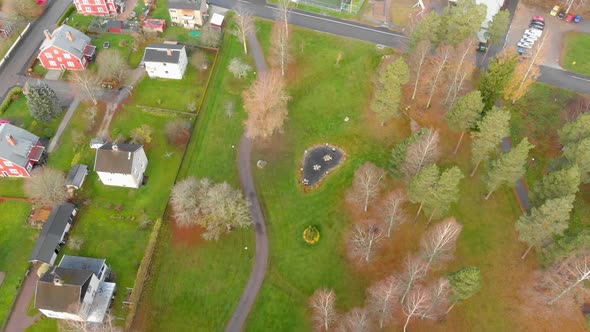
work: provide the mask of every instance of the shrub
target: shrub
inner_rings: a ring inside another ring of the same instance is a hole
[[[77,251],[81,250],[82,247],[84,243],[84,240],[81,238],[76,236],[72,236],[68,241],[67,245],[69,249]]]
[[[167,138],[170,144],[179,145],[183,145],[187,144],[190,138],[191,132],[191,125],[190,121],[183,119],[178,118],[171,121],[167,123],[166,128],[166,132]]]
[[[67,18],[76,10],[74,5],[72,3],[64,13],[58,20],[57,23],[58,26],[62,25],[66,19]]]
[[[320,233],[317,227],[310,225],[304,230],[303,234],[303,238],[306,243],[310,244],[314,244],[320,241]]]
[[[18,87],[13,87],[8,93],[6,97],[2,102],[0,105],[0,114],[2,114],[7,110],[10,105],[12,101],[18,99],[19,94],[22,93],[22,88]]]

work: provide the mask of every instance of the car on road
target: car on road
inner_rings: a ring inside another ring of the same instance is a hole
[[[577,15],[574,19],[574,23],[579,23],[581,21],[582,17],[581,15]]]
[[[556,16],[558,13],[560,9],[560,7],[561,6],[557,5],[555,6],[554,6],[550,13],[551,16]]]
[[[533,21],[542,22],[546,21],[545,20],[544,16],[533,16]]]
[[[562,11],[558,13],[557,18],[561,20],[564,19],[567,13],[564,11]]]
[[[565,19],[566,22],[571,22],[573,21],[575,16],[572,14],[568,14],[566,18]]]
[[[531,49],[533,45],[533,43],[529,43],[521,41],[517,44],[518,47],[527,49]]]

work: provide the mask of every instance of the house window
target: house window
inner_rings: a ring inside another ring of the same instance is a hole
[[[9,167],[13,166],[13,163],[9,161],[5,161],[4,164],[5,166]]]
[[[58,62],[62,62],[63,61],[61,57],[58,57],[57,60]]]
[[[14,169],[10,169],[10,171],[9,169],[10,173],[15,175],[19,174],[18,170]]]
[[[74,67],[75,66],[74,62],[70,61],[67,62],[68,67]]]
[[[87,12],[91,12],[92,10],[90,7],[86,7],[85,10]]]
[[[66,59],[71,59],[71,58],[70,54],[66,53],[62,56]]]
[[[53,57],[53,56],[50,52],[46,52],[45,54],[46,58],[52,59]]]
[[[8,173],[6,171],[2,171],[2,176],[4,177],[8,177]]]
[[[172,13],[175,13],[176,11],[176,9],[170,9],[171,14]]]
[[[49,65],[52,66],[56,66],[56,62],[54,61],[49,61]]]
[[[170,72],[166,71],[165,70],[165,74],[168,74]]]
[[[83,4],[88,4],[88,0],[83,0]]]
[[[163,62],[163,66],[166,66],[168,64],[164,63]]]
[[[95,0],[95,4],[100,5],[101,3],[102,5],[101,0]]]
[[[54,50],[53,53],[55,54],[59,54],[59,51],[58,50]]]
[[[104,12],[104,9],[101,7],[99,7],[98,10],[98,12]]]

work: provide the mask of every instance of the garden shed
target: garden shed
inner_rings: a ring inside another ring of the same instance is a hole
[[[122,33],[125,28],[125,24],[123,21],[115,20],[109,20],[107,24],[109,34],[110,33]]]

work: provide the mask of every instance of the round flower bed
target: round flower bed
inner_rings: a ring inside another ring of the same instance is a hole
[[[309,226],[304,230],[303,235],[303,240],[309,244],[313,244],[317,243],[320,239],[320,233],[316,226]]]

